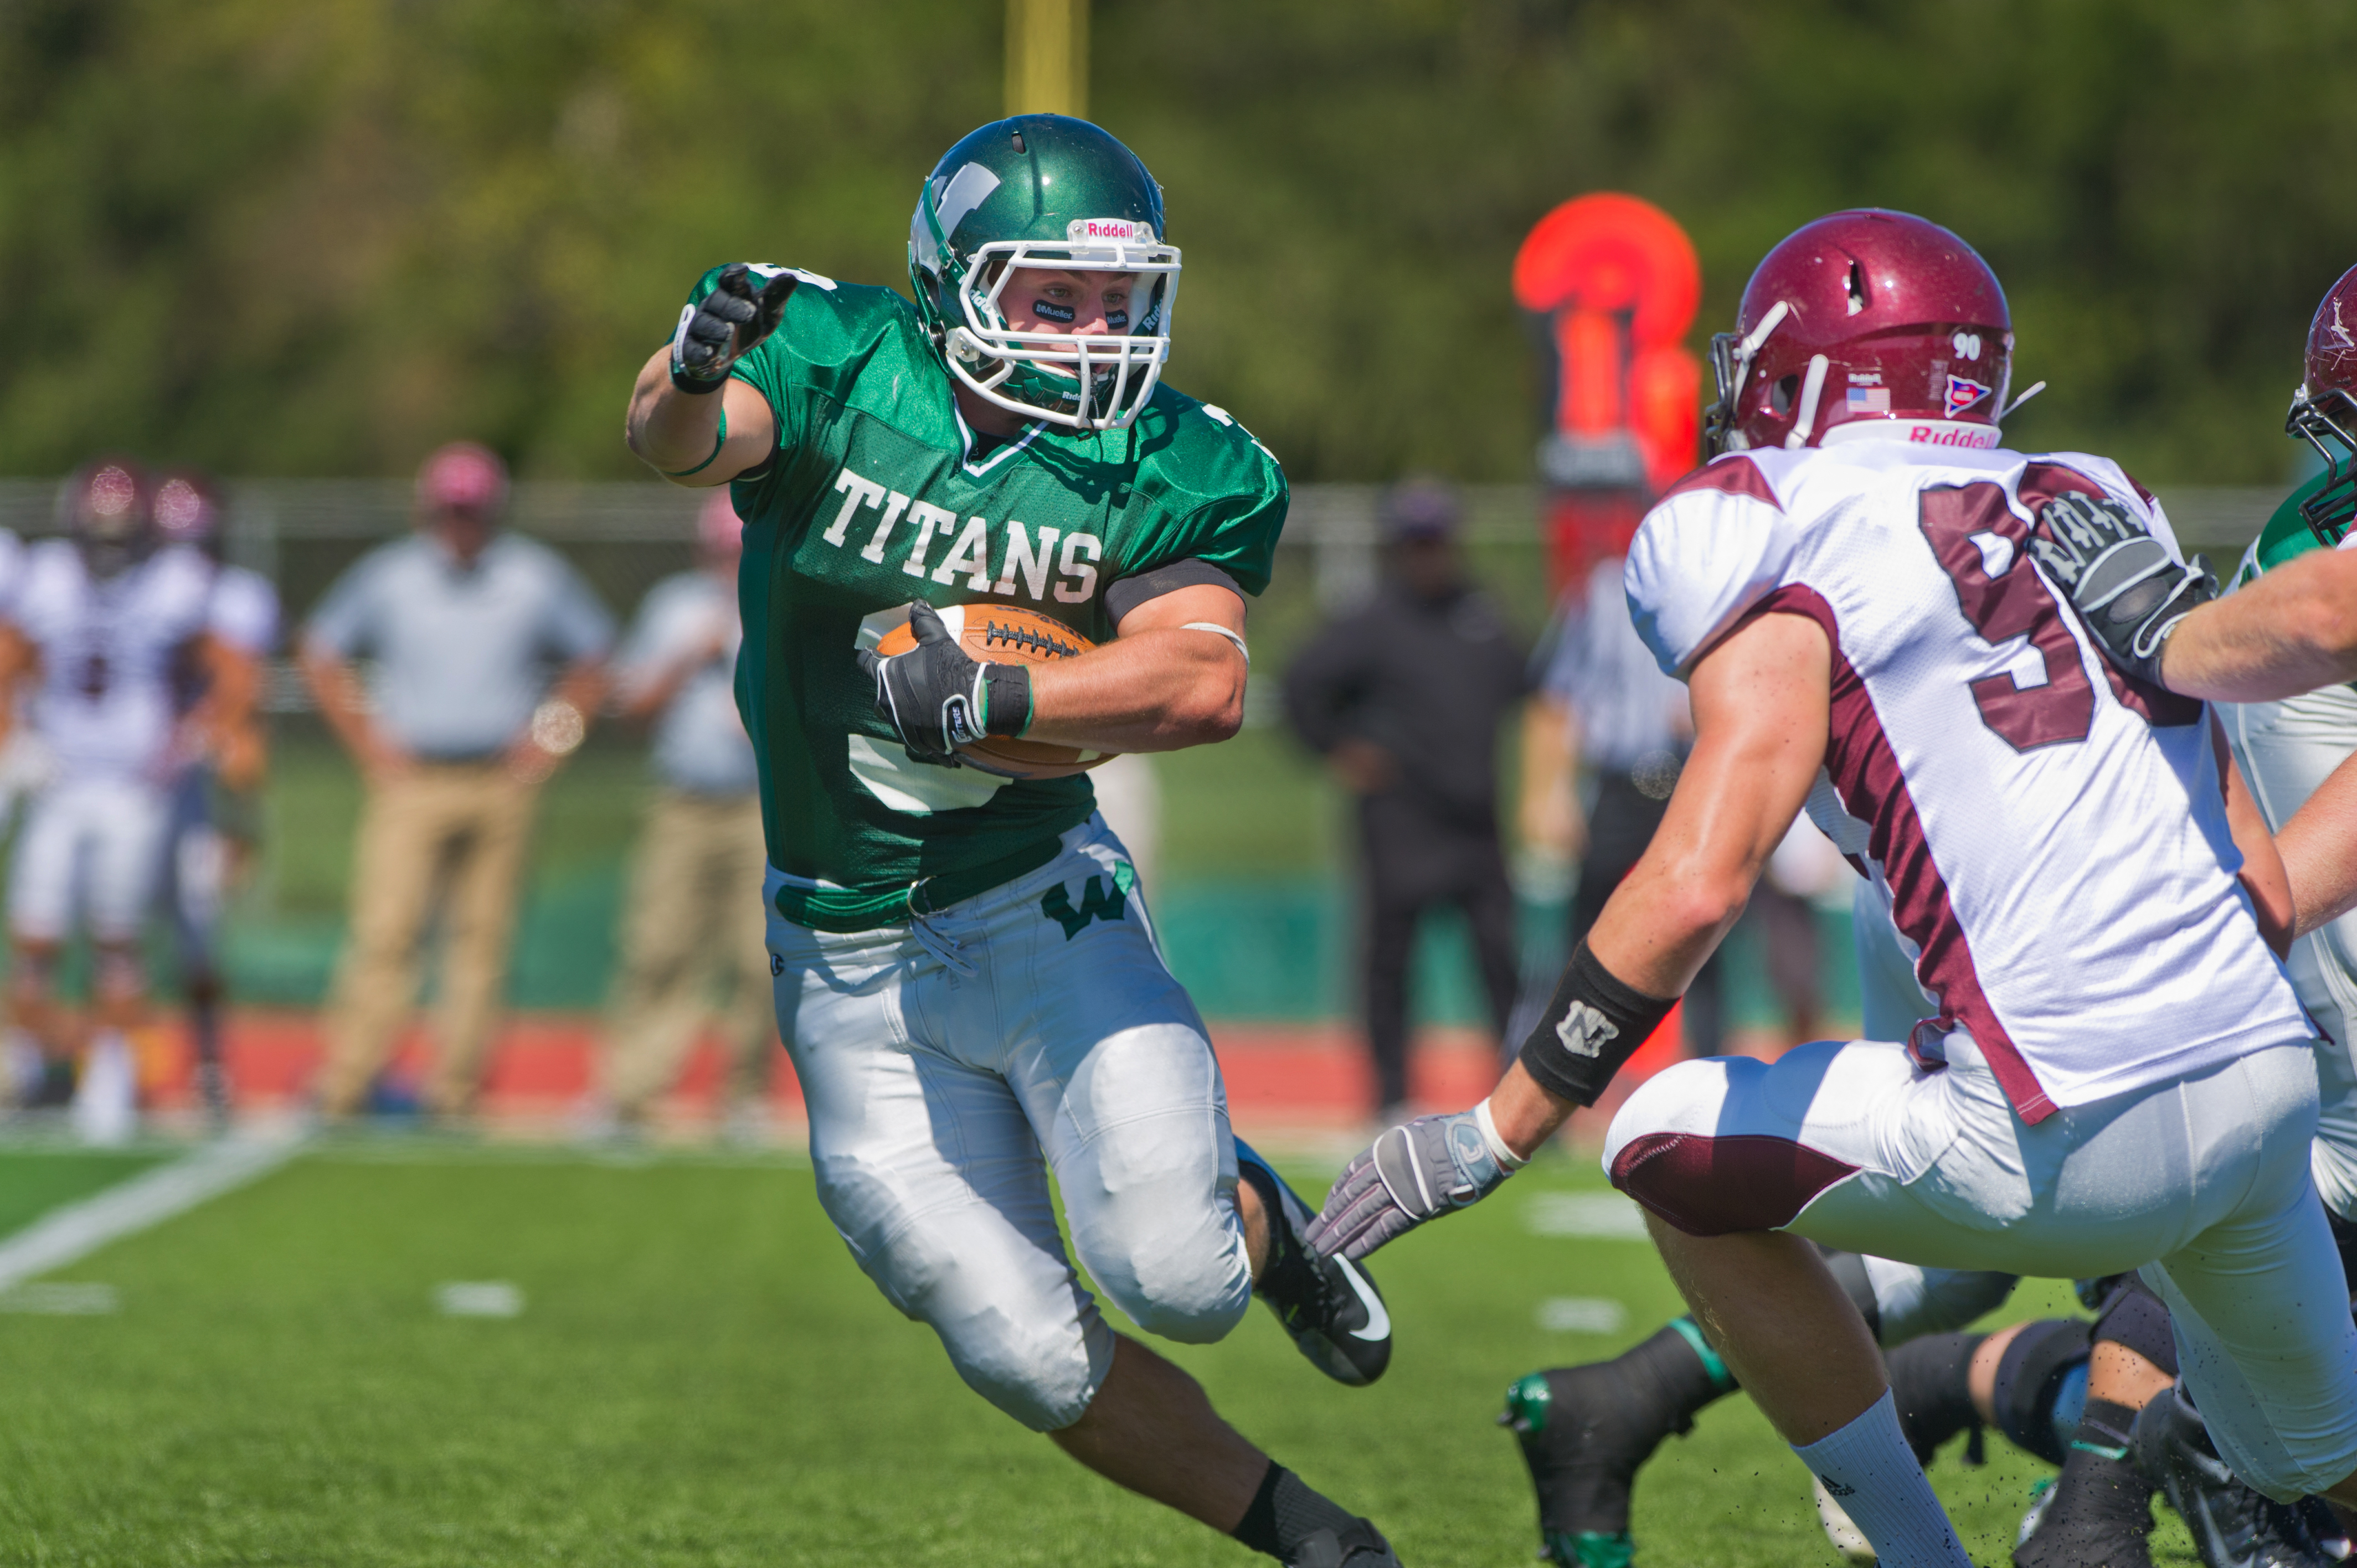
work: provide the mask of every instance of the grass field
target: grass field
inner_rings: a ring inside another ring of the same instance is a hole
[[[113,1286],[121,1310],[101,1317],[0,1315],[0,1564],[1247,1564],[1262,1558],[1092,1478],[963,1390],[929,1332],[899,1317],[861,1277],[816,1207],[807,1166],[792,1157],[596,1159],[572,1153],[391,1141],[320,1146],[253,1186],[91,1256],[57,1277]],[[1506,1382],[1533,1368],[1607,1355],[1650,1332],[1677,1305],[1665,1275],[1643,1241],[1536,1235],[1532,1212],[1555,1195],[1601,1189],[1591,1162],[1548,1158],[1484,1207],[1404,1242],[1379,1260],[1400,1344],[1390,1376],[1372,1391],[1343,1391],[1317,1377],[1260,1310],[1221,1346],[1169,1348],[1237,1424],[1319,1486],[1377,1518],[1411,1565],[1527,1563],[1536,1542],[1532,1507],[1510,1437],[1490,1424]],[[1798,1466],[1739,1397],[1715,1406],[1647,1472],[1635,1498],[1641,1563],[1831,1565]],[[2039,1466],[1992,1441],[1989,1467],[1967,1471],[1944,1455],[1933,1476],[1980,1563],[2000,1563]],[[124,1173],[84,1155],[19,1149],[0,1157],[0,1230],[24,1220],[30,1193],[62,1200]],[[507,1282],[522,1294],[512,1318],[442,1316],[435,1293],[449,1282]],[[2065,1289],[2020,1292],[2009,1316],[2060,1311]],[[1611,1330],[1560,1333],[1540,1326],[1544,1303],[1555,1316]],[[2190,1561],[2173,1522],[2157,1541],[2164,1559]],[[1311,1192],[1331,1173],[1311,1163],[1292,1173]]]

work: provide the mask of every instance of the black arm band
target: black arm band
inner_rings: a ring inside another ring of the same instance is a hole
[[[1521,1048],[1520,1060],[1535,1081],[1550,1093],[1583,1105],[1594,1105],[1622,1065],[1649,1038],[1675,1005],[1675,999],[1660,1000],[1634,990],[1609,973],[1592,956],[1584,940],[1572,954],[1543,1019]]]
[[[1033,714],[1029,668],[1020,663],[991,662],[983,666],[986,692],[985,725],[986,734],[1011,737],[1019,736],[1028,728]]]

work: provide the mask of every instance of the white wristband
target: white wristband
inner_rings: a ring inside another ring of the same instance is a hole
[[[1506,1144],[1497,1130],[1489,1100],[1485,1099],[1473,1109],[1476,1122],[1491,1154],[1504,1170],[1510,1173],[1518,1170],[1529,1163],[1527,1157],[1517,1155]]]

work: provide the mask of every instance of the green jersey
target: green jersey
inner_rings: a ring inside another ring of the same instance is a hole
[[[909,303],[893,291],[804,275],[775,331],[731,371],[764,396],[776,420],[775,457],[734,483],[733,500],[747,527],[738,595],[746,635],[737,670],[737,699],[759,758],[765,831],[771,864],[793,879],[777,896],[787,918],[825,930],[866,930],[971,896],[1046,863],[1094,806],[1086,777],[1028,781],[913,761],[875,706],[873,684],[855,661],[919,597],[937,606],[989,601],[1038,608],[1102,643],[1116,634],[1104,596],[1114,583],[1186,560],[1211,564],[1255,596],[1266,587],[1289,496],[1276,460],[1226,413],[1160,386],[1129,429],[1082,434],[1041,422],[982,452],[954,406],[951,378]]]
[[[2291,492],[2276,508],[2257,538],[2249,546],[2234,575],[2233,585],[2237,588],[2287,561],[2322,546],[2298,508],[2324,486],[2330,476],[2321,472]]]

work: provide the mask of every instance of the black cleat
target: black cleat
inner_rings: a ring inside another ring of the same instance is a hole
[[[1286,1560],[1286,1568],[1403,1568],[1399,1559],[1371,1521],[1361,1518],[1340,1530],[1320,1530],[1301,1541]]]
[[[1269,1220],[1269,1250],[1254,1292],[1270,1306],[1302,1354],[1329,1377],[1348,1386],[1366,1386],[1380,1378],[1388,1366],[1392,1347],[1392,1326],[1383,1296],[1361,1265],[1339,1257],[1324,1258],[1306,1246],[1300,1238],[1314,1214],[1250,1145],[1236,1139],[1239,1176],[1257,1192]]]
[[[1512,1428],[1538,1498],[1543,1558],[1564,1568],[1629,1568],[1634,1554],[1629,1526],[1631,1488],[1637,1472],[1666,1436],[1691,1429],[1690,1419],[1665,1419],[1612,1362],[1533,1372],[1511,1385],[1499,1423]]]
[[[2172,1388],[2163,1390],[2141,1411],[2131,1436],[2131,1454],[2138,1471],[2160,1489],[2186,1524],[2205,1568],[2330,1568],[2337,1562],[2311,1532],[2298,1506],[2276,1503],[2238,1481],[2219,1456],[2198,1412]]]

